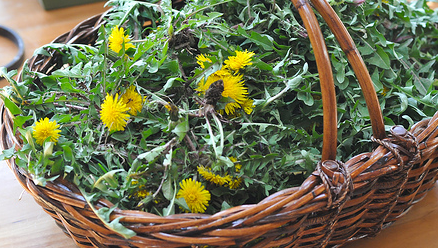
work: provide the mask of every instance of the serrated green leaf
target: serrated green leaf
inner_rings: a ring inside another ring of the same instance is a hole
[[[394,94],[399,96],[400,102],[400,110],[396,112],[398,112],[398,114],[400,114],[407,110],[408,104],[408,99],[406,95],[398,92],[394,92]]]
[[[181,141],[185,138],[184,137],[189,130],[190,129],[189,125],[188,120],[185,120],[181,122],[172,130],[172,133],[174,133],[178,136],[180,141]]]
[[[8,98],[6,96],[4,99],[3,97],[3,101],[5,105],[12,115],[18,115],[22,113],[21,109],[13,102]]]
[[[120,223],[120,219],[121,220],[125,217],[121,216],[115,219],[106,225],[112,230],[120,234],[125,238],[128,239],[133,237],[137,235],[135,232],[130,229],[127,228]]]
[[[125,238],[127,239],[131,238],[137,234],[133,231],[127,228],[120,223],[120,219],[123,217],[119,217],[110,222],[110,218],[111,214],[117,205],[111,208],[102,207],[98,209],[96,209],[94,205],[92,203],[94,199],[95,195],[96,194],[92,194],[86,193],[84,189],[80,188],[79,189],[86,200],[89,206],[100,220],[101,220],[103,224],[111,230],[121,235]]]
[[[390,60],[388,55],[383,49],[383,48],[378,45],[376,45],[376,52],[373,57],[367,60],[368,62],[369,63],[379,67],[383,69],[391,69],[390,64]]]
[[[31,117],[33,116],[15,116],[14,120],[13,118],[14,124],[17,127],[22,127],[25,123],[27,121],[33,118]]]
[[[2,153],[0,155],[0,160],[4,160],[12,158],[15,154],[15,147],[11,147],[11,148],[3,150],[2,149]]]
[[[155,148],[147,152],[145,152],[137,156],[138,159],[142,160],[144,159],[148,161],[152,161],[164,151],[164,150],[168,147],[164,145],[156,147]]]
[[[169,178],[167,178],[164,182],[162,188],[163,195],[167,200],[171,200],[174,196],[174,188],[173,190],[172,180]]]

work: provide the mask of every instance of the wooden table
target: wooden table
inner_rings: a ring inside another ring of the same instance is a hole
[[[0,248],[71,248],[76,247],[72,240],[66,236],[50,217],[34,202],[33,198],[22,189],[5,162],[0,162]],[[14,29],[23,37],[26,48],[26,58],[30,57],[35,49],[50,42],[59,35],[70,30],[77,24],[87,18],[104,11],[104,2],[73,7],[51,11],[45,11],[39,4],[37,0],[0,0],[0,25],[4,25]],[[405,216],[393,225],[380,233],[377,237],[355,241],[344,246],[350,248],[380,247],[385,248],[431,248],[438,247],[438,187],[435,187],[430,193]],[[16,49],[13,43],[0,37],[0,65],[5,64],[15,55]],[[6,84],[4,80],[0,82],[0,88]]]

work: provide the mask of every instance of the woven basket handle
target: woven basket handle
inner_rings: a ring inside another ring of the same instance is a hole
[[[320,27],[315,15],[307,0],[292,0],[292,2],[299,12],[309,36],[314,52],[320,79],[323,107],[323,140],[322,161],[329,160],[336,160],[337,136],[337,107],[332,68],[328,53]],[[328,4],[326,0],[310,0],[326,22],[336,38],[347,57],[355,73],[361,87],[366,102],[370,117],[374,137],[378,139],[382,139],[386,137],[381,108],[370,75],[350,35],[332,7]]]

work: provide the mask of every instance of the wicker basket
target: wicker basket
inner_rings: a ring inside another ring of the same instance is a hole
[[[312,247],[339,246],[350,240],[375,235],[383,228],[405,214],[413,204],[422,199],[433,186],[437,175],[438,113],[431,119],[417,122],[408,133],[403,127],[392,127],[390,135],[386,138],[380,109],[370,76],[347,31],[333,10],[325,0],[312,0],[313,5],[327,22],[350,61],[363,90],[371,116],[374,135],[373,140],[379,145],[373,151],[355,156],[345,163],[334,161],[336,153],[336,104],[332,72],[325,44],[315,15],[306,0],[292,0],[299,11],[311,40],[316,57],[320,76],[324,110],[323,162],[319,163],[315,171],[301,186],[280,191],[266,198],[257,204],[237,206],[213,215],[195,214],[180,214],[162,217],[145,212],[116,209],[111,216],[111,220],[121,217],[120,222],[137,233],[133,238],[126,239],[107,228],[98,218],[74,185],[61,179],[42,187],[36,185],[29,174],[18,167],[13,158],[7,162],[20,183],[80,247],[194,247],[206,245],[222,247]],[[93,44],[97,37],[98,28],[103,22],[100,15],[84,21],[69,32],[57,38],[54,42],[64,43]],[[20,147],[22,143],[13,133],[13,122],[10,113],[2,106],[1,111],[1,148]],[[50,57],[40,55],[29,60],[29,70],[48,73],[61,67],[62,62],[54,51]],[[109,201],[102,200],[93,205],[96,209],[113,206]]]

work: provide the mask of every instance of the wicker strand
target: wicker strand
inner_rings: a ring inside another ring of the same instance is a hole
[[[342,22],[329,3],[325,0],[311,0],[312,3],[323,18],[336,38],[347,57],[355,73],[357,79],[361,87],[369,112],[371,124],[374,136],[382,140],[386,135],[381,108],[377,97],[371,77],[361,56],[353,40]]]
[[[346,169],[344,164],[340,161],[336,161],[326,160],[328,161],[318,162],[316,169],[318,171],[318,175],[321,179],[328,195],[327,208],[331,209],[333,208],[337,208],[344,202],[350,198],[346,196],[350,196],[353,189],[353,183],[351,177]],[[335,199],[335,201],[332,200]]]
[[[372,235],[373,236],[377,235],[385,226],[385,222],[390,214],[391,214],[402,192],[405,185],[409,178],[408,175],[412,168],[415,163],[420,160],[421,156],[418,147],[418,142],[414,136],[409,132],[400,126],[396,126],[391,128],[391,132],[392,136],[383,140],[372,137],[371,138],[372,141],[384,147],[390,151],[398,161],[399,165],[398,167],[401,173],[401,177],[403,178],[402,183],[398,185],[398,189],[395,196],[391,202],[384,215],[377,224],[373,227],[374,231]],[[410,158],[406,166],[399,152],[402,152]]]
[[[336,160],[337,136],[337,119],[336,96],[334,85],[333,73],[332,70],[330,60],[320,26],[313,11],[310,6],[308,0],[292,0],[292,2],[299,13],[302,19],[309,36],[310,41],[312,45],[319,74],[323,105],[323,138],[322,161],[327,160]]]
[[[326,192],[328,196],[327,208],[336,210],[335,212],[331,217],[329,224],[328,232],[326,233],[324,238],[321,243],[321,247],[326,247],[330,240],[335,229],[334,227],[338,221],[338,217],[342,210],[345,204],[350,198],[352,194],[353,190],[353,182],[350,175],[345,167],[344,163],[340,161],[324,161],[318,163],[316,170],[317,170],[322,181],[326,189]],[[332,199],[335,198],[335,201]]]
[[[398,149],[393,146],[390,142],[386,140],[382,140],[372,137],[371,136],[371,141],[380,145],[384,147],[390,151],[394,156],[396,158],[400,165],[400,168],[404,168],[404,162],[400,154]]]
[[[374,227],[374,233],[369,236],[374,236],[381,232],[381,231],[384,227],[384,225],[389,216],[392,212],[394,207],[395,207],[400,196],[403,191],[403,189],[405,185],[409,178],[407,175],[408,175],[412,168],[413,167],[408,167],[410,168],[405,169],[403,174],[404,178],[404,179],[399,187],[396,195],[391,203],[390,207],[387,209],[386,213]]]

